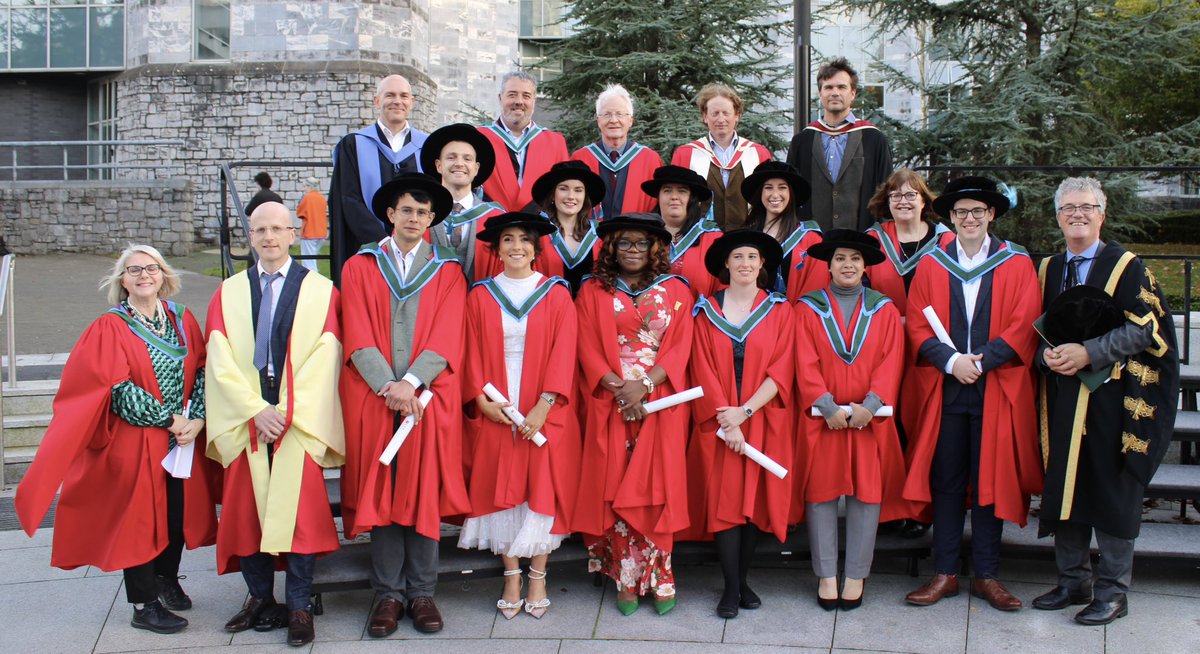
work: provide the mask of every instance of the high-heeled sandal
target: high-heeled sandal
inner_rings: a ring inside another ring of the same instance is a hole
[[[551,601],[548,596],[540,600],[536,601],[526,600],[524,609],[528,614],[537,619],[541,619],[548,610],[551,604]],[[544,571],[535,570],[531,565],[527,575],[529,580],[543,580],[543,588],[545,591],[545,580],[547,573]]]
[[[519,599],[512,603],[505,601],[503,597],[496,602],[497,610],[509,621],[518,615],[525,604],[524,599]],[[503,576],[508,577],[521,575],[523,571],[519,568],[509,570],[505,570]]]

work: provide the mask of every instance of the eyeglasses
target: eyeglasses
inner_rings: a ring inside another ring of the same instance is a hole
[[[602,114],[598,114],[597,117],[601,119],[606,121],[615,118],[619,120],[623,120],[628,118],[632,116],[632,114],[628,112],[607,112]]]
[[[976,207],[971,209],[959,209],[955,208],[950,211],[952,217],[962,220],[965,219],[969,215],[977,220],[983,220],[991,209],[988,207]]]
[[[294,229],[294,227],[270,226],[272,227],[259,227],[251,230],[251,234],[256,237],[260,238],[270,234],[273,236],[280,236],[290,230]]]
[[[616,246],[619,251],[628,251],[633,249],[639,252],[647,252],[651,246],[651,241],[647,239],[633,241],[626,239],[620,239],[616,241]]]
[[[893,192],[886,194],[890,201],[895,202],[903,201],[912,202],[918,198],[919,194],[916,192],[911,191],[909,192]]]
[[[160,274],[162,270],[161,266],[157,264],[149,264],[151,265],[144,266],[134,265],[125,267],[125,272],[131,276],[136,277],[140,276],[144,272],[151,276],[156,276]]]
[[[1058,209],[1059,214],[1067,216],[1077,213],[1087,216],[1091,215],[1100,209],[1100,204],[1081,204],[1079,205],[1064,205]]]
[[[424,220],[433,216],[434,212],[428,209],[416,209],[409,207],[403,207],[393,210],[403,219],[407,220],[415,216],[416,218]]]

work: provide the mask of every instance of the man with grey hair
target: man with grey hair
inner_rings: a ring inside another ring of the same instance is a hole
[[[379,81],[372,100],[378,116],[375,123],[342,138],[334,150],[334,163],[329,198],[329,209],[331,224],[331,256],[330,275],[335,284],[340,284],[342,266],[363,244],[377,242],[388,236],[385,226],[371,211],[370,202],[377,190],[385,183],[404,173],[420,172],[418,154],[428,134],[412,127],[408,119],[414,104],[414,96],[409,82],[401,75],[389,75]]]
[[[1179,360],[1172,317],[1155,277],[1140,259],[1113,241],[1103,242],[1100,237],[1108,202],[1099,182],[1091,178],[1066,178],[1055,193],[1057,221],[1066,241],[1066,251],[1043,260],[1039,270],[1045,313],[1041,330],[1044,341],[1035,361],[1044,378],[1039,399],[1046,472],[1038,535],[1054,535],[1058,574],[1057,587],[1033,600],[1034,609],[1059,610],[1072,605],[1088,605],[1073,618],[1084,625],[1104,625],[1128,614],[1127,593],[1131,579],[1135,537],[1139,534],[1143,493],[1171,442],[1179,383]],[[1100,555],[1094,581],[1089,549],[1094,530]]]
[[[478,128],[492,145],[495,155],[496,165],[493,173],[483,185],[486,198],[501,204],[507,211],[520,211],[532,203],[531,190],[533,183],[555,164],[567,160],[568,154],[565,139],[560,133],[545,129],[533,121],[537,90],[536,81],[524,70],[515,70],[502,77],[499,97],[500,115],[495,122]]]
[[[583,162],[603,179],[606,193],[601,204],[601,218],[605,219],[628,213],[651,212],[656,204],[655,200],[641,191],[641,183],[652,179],[654,170],[662,166],[661,155],[647,147],[630,140],[627,136],[634,121],[634,102],[627,90],[620,84],[609,84],[599,95],[596,101],[596,117],[601,139],[574,152],[570,158]]]

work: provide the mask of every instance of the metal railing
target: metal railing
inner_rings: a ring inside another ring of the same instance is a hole
[[[0,259],[0,313],[4,316],[6,323],[6,347],[8,374],[7,373],[9,387],[15,387],[17,382],[16,369],[15,329],[14,306],[14,285],[13,280],[15,269],[15,255],[9,254]],[[3,423],[3,384],[0,384],[0,490],[6,486],[5,470],[5,443]]]
[[[159,148],[164,147],[177,148],[187,145],[185,140],[148,139],[144,140],[39,141],[0,141],[0,150],[7,148],[11,149],[10,163],[0,163],[0,174],[7,170],[7,180],[20,181],[22,172],[56,170],[61,172],[61,180],[69,180],[72,171],[82,171],[93,179],[98,172],[101,179],[115,179],[117,173],[123,171],[165,171],[175,173],[182,171],[183,163],[138,163],[113,161],[118,148]],[[57,163],[21,163],[20,153],[25,152],[32,158],[31,150],[40,149],[59,149],[60,156],[53,157]],[[81,148],[84,154],[84,162],[71,162],[71,151],[78,153]],[[89,163],[94,152],[102,160],[98,163]],[[46,181],[45,177],[27,177],[27,181]],[[175,158],[172,153],[158,158],[169,161]],[[134,161],[150,158],[141,155],[130,158]],[[96,148],[104,148],[109,150],[96,153]]]

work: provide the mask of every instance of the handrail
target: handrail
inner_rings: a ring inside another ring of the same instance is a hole
[[[183,147],[187,145],[187,141],[180,139],[144,139],[110,140],[48,140],[0,141],[0,148],[11,148],[11,163],[0,167],[0,171],[8,171],[12,181],[18,181],[19,171],[61,170],[64,182],[69,179],[71,171],[84,171],[90,173],[94,171],[108,172],[127,170],[148,170],[163,169],[169,171],[183,169],[183,163],[174,161],[157,164],[105,161],[98,163],[70,163],[71,148],[88,148],[87,152],[89,156],[94,147],[112,147],[107,160],[119,146],[139,146],[143,147],[160,146]],[[24,164],[19,163],[18,152],[35,148],[61,148],[61,163],[49,164],[30,163]],[[134,157],[134,162],[140,157]]]
[[[15,328],[13,301],[14,288],[13,281],[15,269],[15,254],[6,254],[0,261],[0,314],[4,314],[7,323],[6,330],[9,385],[15,387],[16,383]],[[5,468],[5,450],[3,420],[3,383],[0,383],[0,490],[6,486]]]

